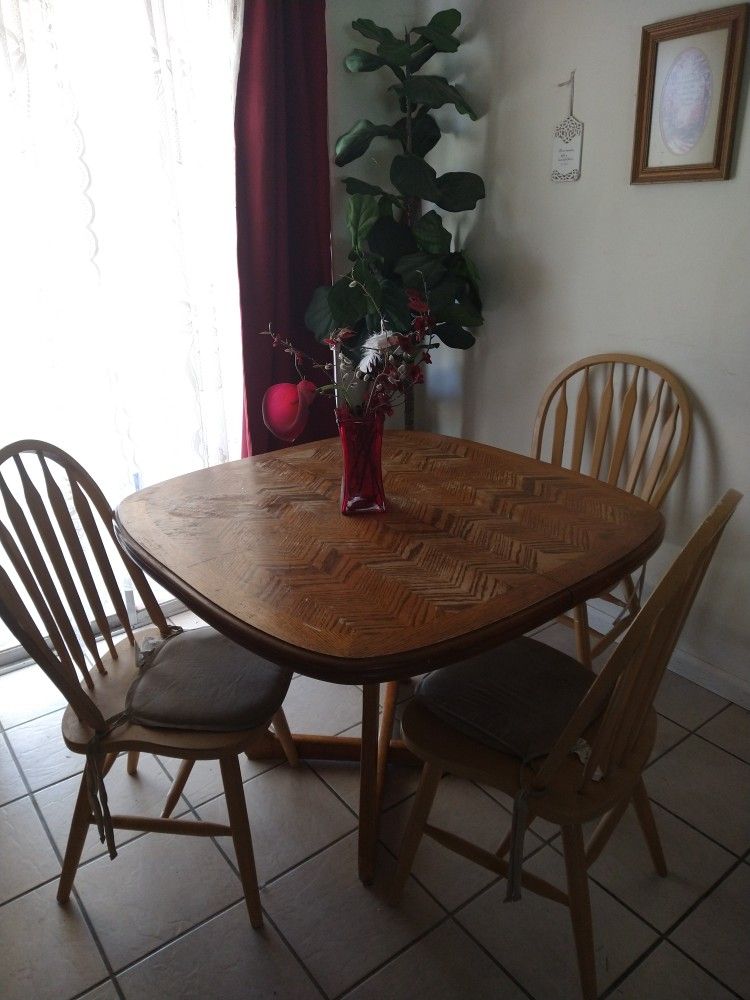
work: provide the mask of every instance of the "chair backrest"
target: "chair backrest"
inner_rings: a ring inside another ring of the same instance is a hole
[[[125,572],[143,601],[148,615],[164,637],[170,628],[142,571],[123,550],[114,533],[112,510],[95,481],[70,455],[46,442],[26,439],[0,448],[0,616],[20,643],[64,695],[82,722],[102,730],[104,717],[79,682],[92,689],[90,662],[102,673],[106,671],[97,647],[97,630],[113,658],[118,658],[112,635],[119,624],[133,645],[134,635],[111,556],[121,559]]]
[[[715,506],[664,575],[582,701],[553,750],[535,777],[534,785],[541,788],[548,785],[578,739],[597,721],[590,754],[582,773],[579,790],[584,791],[592,780],[605,780],[624,765],[640,738],[660,683],[683,626],[724,529],[743,495],[730,489]]]
[[[558,375],[544,393],[537,414],[532,443],[533,456],[578,471],[622,488],[659,507],[679,471],[689,441],[691,418],[689,397],[678,379],[664,366],[635,355],[614,353],[591,356],[574,363]]]

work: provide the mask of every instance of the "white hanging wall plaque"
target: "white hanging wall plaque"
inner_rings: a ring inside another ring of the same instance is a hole
[[[577,181],[580,177],[581,169],[583,123],[571,114],[556,126],[554,133],[551,180],[559,182]]]

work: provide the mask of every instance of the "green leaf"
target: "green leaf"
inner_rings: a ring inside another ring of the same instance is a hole
[[[412,231],[420,250],[431,254],[444,255],[450,252],[452,237],[451,233],[444,227],[441,217],[433,210],[421,217],[412,227]]]
[[[396,66],[404,66],[408,64],[413,54],[413,50],[412,45],[404,40],[393,37],[384,40],[378,45],[377,52],[389,65]]]
[[[405,331],[410,328],[411,318],[406,291],[402,286],[393,281],[386,279],[381,286],[381,309],[386,319],[390,321],[392,328],[398,331]]]
[[[366,119],[360,119],[349,130],[337,139],[335,147],[335,162],[337,166],[343,166],[362,156],[368,149],[373,139],[380,136],[395,138],[400,138],[393,126],[385,125],[376,125]]]
[[[453,34],[460,25],[462,18],[461,14],[456,8],[451,8],[436,13],[430,20],[429,25],[447,34]],[[420,30],[415,27],[414,31]]]
[[[390,271],[397,260],[405,255],[414,253],[417,249],[417,243],[409,227],[403,223],[395,221],[392,217],[382,216],[373,225],[368,238],[368,245],[371,252],[383,258],[385,270]]]
[[[432,167],[419,157],[414,155],[405,154],[394,157],[391,167],[390,178],[392,183],[404,196],[419,198],[433,203],[447,211],[455,212],[473,209],[479,199],[485,196],[484,183],[478,175],[466,172],[457,172],[445,174],[438,178]]]
[[[473,262],[463,250],[448,255],[445,259],[445,263],[450,273],[462,282],[466,290],[465,294],[455,297],[463,299],[467,294],[476,308],[481,310],[482,302],[479,290],[479,275]]]
[[[436,47],[431,44],[428,44],[419,46],[409,62],[407,67],[410,74],[416,73],[437,51]]]
[[[447,318],[442,315],[444,309],[448,308],[454,304],[461,290],[462,282],[449,274],[448,276],[437,285],[430,289],[429,294],[429,304],[431,312],[434,314],[437,320]]]
[[[458,40],[452,37],[454,32],[461,22],[461,15],[458,10],[450,9],[435,14],[427,26],[415,27],[412,31],[428,40],[439,52],[455,52],[459,46]]]
[[[378,274],[374,273],[370,265],[370,261],[360,258],[355,264],[352,270],[352,277],[363,285],[366,290],[368,295],[366,308],[370,309],[374,307],[380,308],[381,288],[380,278]]]
[[[341,179],[348,194],[363,194],[384,195],[388,194],[382,188],[368,183],[352,177],[346,177]]]
[[[426,113],[412,118],[412,134],[411,139],[412,153],[423,158],[440,140],[442,133],[435,119]],[[407,146],[407,118],[401,118],[392,127],[396,137],[401,141],[405,151]]]
[[[388,218],[393,218],[393,213],[394,205],[400,203],[392,196],[387,194],[380,197],[378,202],[379,214],[380,216]]]
[[[462,257],[468,278],[472,283],[478,287],[480,280],[479,273],[473,260],[464,253],[462,253]]]
[[[476,114],[458,90],[441,77],[428,75],[412,76],[401,84],[396,84],[391,87],[400,97],[407,98],[413,103],[426,105],[431,108],[438,108],[448,104],[453,104],[459,113],[468,115],[472,120],[477,120]]]
[[[415,197],[429,201],[436,202],[440,192],[436,182],[436,174],[433,168],[422,159],[414,154],[406,154],[395,156],[391,164],[390,177],[391,182],[405,197]]]
[[[451,212],[456,212],[475,209],[478,200],[485,198],[485,188],[483,180],[477,175],[469,172],[452,172],[440,176],[436,181],[440,196],[431,199],[439,207]]]
[[[404,287],[416,289],[423,293],[425,285],[429,289],[438,285],[446,275],[446,269],[442,264],[440,258],[433,255],[421,253],[414,253],[402,257],[396,264],[394,270],[401,275]]]
[[[316,289],[304,317],[306,326],[315,336],[317,340],[321,341],[329,335],[336,325],[331,312],[328,301],[330,286],[321,286]]]
[[[359,251],[362,241],[366,238],[380,214],[377,196],[370,194],[355,194],[348,197],[346,207],[346,221],[349,231],[353,248]]]
[[[328,294],[328,303],[336,327],[349,326],[354,326],[367,311],[367,301],[362,289],[358,286],[350,287],[350,276],[346,276],[335,283],[331,288]]]
[[[344,64],[347,71],[352,73],[371,72],[380,69],[388,62],[380,56],[362,49],[354,49],[345,57]]]
[[[382,42],[388,39],[396,40],[393,34],[389,29],[376,25],[371,19],[357,19],[352,22],[352,28],[364,36],[377,41]]]
[[[457,324],[463,327],[467,326],[472,327],[481,326],[484,322],[481,312],[473,305],[468,301],[452,303],[441,309],[439,318],[448,322]]]
[[[433,331],[435,334],[446,346],[457,349],[465,350],[471,347],[475,342],[475,338],[471,333],[455,323],[446,322],[438,324]]]

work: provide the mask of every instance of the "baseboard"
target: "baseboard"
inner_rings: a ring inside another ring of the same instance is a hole
[[[669,670],[750,711],[750,681],[741,678],[729,673],[716,665],[703,660],[677,647],[669,664]]]
[[[673,654],[668,667],[669,670],[750,711],[750,680],[746,680],[729,673],[713,663],[708,662],[678,647]],[[588,603],[588,611],[589,625],[605,634],[611,627],[614,617],[612,612],[613,606],[604,601],[593,600]]]

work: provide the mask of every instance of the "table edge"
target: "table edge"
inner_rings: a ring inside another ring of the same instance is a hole
[[[279,639],[242,621],[212,602],[152,556],[133,539],[121,523],[117,508],[114,512],[115,532],[120,543],[131,559],[170,592],[184,601],[187,608],[229,638],[277,664],[314,678],[334,683],[357,684],[402,679],[479,654],[542,625],[585,600],[593,598],[645,563],[661,544],[665,531],[665,520],[660,511],[658,526],[638,547],[614,563],[572,586],[563,586],[558,594],[544,599],[503,621],[415,650],[354,660],[307,650]]]

